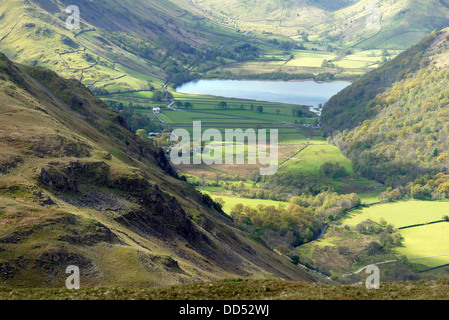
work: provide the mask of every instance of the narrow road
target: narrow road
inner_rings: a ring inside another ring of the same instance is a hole
[[[153,113],[156,118],[163,124],[165,124],[165,120],[164,122],[157,113],[153,110]],[[173,109],[172,106],[173,106],[175,102],[176,101],[172,100],[171,101],[167,106],[167,108],[172,110],[176,110],[177,109]]]
[[[163,124],[165,124],[165,120],[164,122],[157,113],[153,110],[153,113],[156,118]]]
[[[167,106],[168,109],[175,111],[182,111],[184,110],[180,110],[173,108],[173,106],[175,103],[174,99],[173,101],[172,99],[171,101]]]
[[[345,274],[341,275],[344,277],[355,275],[361,272],[370,266],[375,266],[392,263],[400,261],[401,260],[388,260],[390,261],[386,261],[373,264],[369,265],[366,266],[353,273]],[[423,257],[413,258],[407,259],[407,261],[421,260],[424,259],[439,257],[445,256],[449,256],[449,254],[442,254],[438,255],[428,256]]]

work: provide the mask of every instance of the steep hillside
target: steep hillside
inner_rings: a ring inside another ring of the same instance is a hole
[[[402,191],[420,199],[440,198],[448,195],[446,174],[448,170],[449,148],[447,118],[449,114],[449,70],[448,66],[449,44],[449,29],[433,32],[419,44],[377,70],[365,76],[329,101],[324,108],[322,120],[324,128],[333,134],[333,142],[353,160],[354,168],[363,175],[385,183],[393,188],[403,186],[410,182],[414,182]]]
[[[412,74],[421,68],[426,67],[429,62],[426,56],[426,51],[432,44],[436,35],[435,31],[409,50],[404,52],[395,59],[389,62],[383,66],[371,72],[343,90],[328,101],[322,113],[322,120],[323,128],[328,131],[348,129],[352,129],[361,122],[374,116],[380,111],[378,106],[380,102],[375,100],[379,93],[383,93],[395,83]]]
[[[231,28],[217,26],[201,11],[191,6],[189,1],[182,0],[92,1],[75,1],[80,11],[81,24],[79,29],[70,30],[66,28],[66,21],[71,14],[64,11],[73,1],[63,0],[34,0],[28,1],[10,0],[0,0],[0,50],[15,62],[46,67],[67,78],[73,78],[92,88],[96,87],[112,91],[147,89],[154,87],[162,87],[166,81],[175,82],[187,79],[196,71],[188,68],[196,63],[215,60],[217,56],[207,57],[207,51],[214,51],[226,43],[244,37]]]
[[[128,128],[122,116],[110,110],[77,81],[60,79],[54,72],[38,67],[17,66],[0,54],[0,281],[4,286],[29,287],[64,286],[67,265],[77,265],[81,269],[82,285],[109,285],[147,287],[189,282],[241,277],[255,278],[276,277],[299,280],[314,281],[314,277],[293,264],[286,258],[274,252],[264,242],[252,238],[236,228],[232,220],[211,200],[177,177],[161,150],[135,136]]]

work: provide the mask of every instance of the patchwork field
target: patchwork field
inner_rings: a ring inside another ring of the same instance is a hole
[[[345,157],[338,148],[332,145],[326,144],[323,142],[319,142],[320,144],[315,145],[313,144],[309,146],[300,153],[294,157],[287,163],[283,167],[282,169],[293,173],[301,171],[302,172],[318,173],[323,163],[330,161],[333,162],[338,162],[341,166],[345,167],[348,172],[352,174],[352,168],[351,161]]]
[[[362,222],[369,219],[374,221],[379,222],[383,219],[397,228],[418,224],[424,224],[442,219],[443,216],[449,214],[449,202],[445,201],[429,201],[409,200],[383,204],[357,210],[352,211],[344,221],[345,224],[353,227]]]
[[[341,52],[327,51],[325,45],[322,49],[323,42],[312,42],[307,44],[306,50],[292,50],[288,55],[284,52],[270,51],[265,52],[261,59],[254,61],[236,62],[217,67],[209,73],[216,74],[228,72],[239,76],[278,72],[294,74],[314,74],[322,72],[327,72],[334,73],[337,78],[352,78],[360,76],[378,67],[384,57],[384,50],[361,50],[353,49],[345,54]],[[385,58],[391,59],[401,52],[401,50],[391,50]],[[326,60],[330,65],[324,64]]]

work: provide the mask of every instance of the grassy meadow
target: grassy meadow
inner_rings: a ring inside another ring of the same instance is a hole
[[[424,224],[442,219],[443,215],[449,215],[449,202],[445,201],[431,201],[409,200],[407,201],[400,201],[378,205],[352,211],[344,221],[344,223],[350,226],[355,226],[361,222],[369,219],[379,223],[383,219],[392,224],[397,228],[418,224]]]
[[[224,202],[223,211],[229,215],[230,215],[233,207],[237,204],[242,204],[251,208],[255,208],[259,205],[269,206],[273,206],[277,207],[280,205],[289,205],[288,202],[269,200],[263,199],[253,199],[233,196],[229,196],[215,193],[210,193],[206,192],[215,200],[220,197]]]
[[[372,220],[376,222],[380,222],[384,220],[396,228],[400,228],[420,224],[424,224],[418,226],[402,229],[398,231],[403,238],[403,245],[396,249],[398,255],[404,255],[409,259],[449,254],[449,241],[447,241],[447,234],[449,234],[449,222],[431,223],[442,220],[442,217],[449,214],[449,202],[445,201],[428,201],[410,200],[408,201],[401,201],[383,204],[352,211],[347,218],[342,221],[343,224],[353,227],[362,222],[368,220]],[[444,264],[449,263],[449,256],[442,256],[416,260],[416,262],[431,267],[435,267]]]

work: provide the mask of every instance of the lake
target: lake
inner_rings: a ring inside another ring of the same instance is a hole
[[[319,113],[318,105],[324,105],[330,98],[351,84],[350,82],[344,81],[321,82],[309,81],[269,81],[235,80],[198,80],[183,84],[177,88],[177,92],[191,94],[197,94],[210,95],[231,98],[248,99],[253,100],[273,102],[311,106],[313,111]]]

